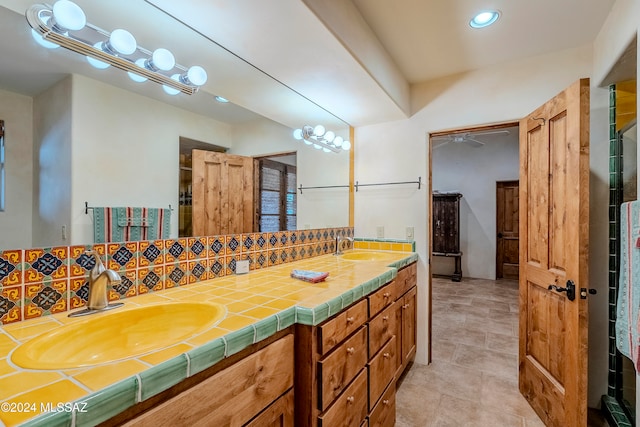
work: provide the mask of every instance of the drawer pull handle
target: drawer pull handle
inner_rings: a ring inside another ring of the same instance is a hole
[[[383,296],[385,299],[390,297],[390,293],[388,292],[387,292],[383,294]]]
[[[348,354],[354,354],[355,350],[354,347],[348,347],[346,350]]]
[[[352,315],[351,317],[347,317],[346,319],[347,323],[353,323],[355,319],[354,318]]]
[[[348,396],[350,397],[346,397],[348,398],[346,399],[348,403],[353,404],[354,400],[355,400],[354,396]]]
[[[410,306],[409,304],[405,304],[401,307],[404,309],[406,309],[410,307]]]
[[[387,359],[390,358],[390,353],[386,352],[383,354],[383,357]]]
[[[389,320],[389,316],[383,316],[382,319],[383,321],[387,321]]]
[[[388,406],[390,402],[388,399],[386,399],[382,401],[383,404]]]

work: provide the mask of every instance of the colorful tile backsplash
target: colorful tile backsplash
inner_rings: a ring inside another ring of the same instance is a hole
[[[0,251],[0,324],[7,324],[79,308],[87,304],[88,292],[88,274],[95,264],[94,258],[85,254],[87,250],[97,251],[106,266],[120,273],[123,281],[110,290],[108,298],[112,301],[161,290],[192,284],[200,281],[234,274],[237,260],[249,260],[250,270],[258,269],[330,253],[335,250],[335,238],[337,234],[353,238],[353,227],[305,230],[264,233],[252,233],[146,241]]]

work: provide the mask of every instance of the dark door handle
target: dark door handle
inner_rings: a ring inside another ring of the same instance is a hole
[[[498,238],[503,238],[503,235],[500,231],[497,235]]]
[[[550,285],[548,286],[548,290],[554,290],[559,293],[561,293],[566,292],[567,296],[567,297],[570,301],[574,301],[575,299],[575,285],[573,281],[569,280],[568,280],[565,288],[562,288],[555,285]]]

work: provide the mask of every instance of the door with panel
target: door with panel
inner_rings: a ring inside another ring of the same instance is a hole
[[[519,389],[547,426],[569,427],[586,426],[587,372],[587,339],[588,317],[586,296],[588,288],[589,181],[589,79],[582,79],[572,85],[520,121],[520,252]]]
[[[497,233],[496,258],[496,278],[514,279],[518,280],[519,246],[519,181],[506,181],[504,182],[497,182],[496,199],[497,203],[496,210],[497,217],[496,226]]]
[[[193,150],[192,160],[193,218],[193,235],[200,236],[242,233],[254,231],[254,192],[253,159],[249,157],[199,150]]]

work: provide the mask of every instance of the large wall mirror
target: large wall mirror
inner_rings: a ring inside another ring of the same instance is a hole
[[[93,243],[92,214],[85,211],[85,202],[92,206],[172,207],[171,237],[178,237],[180,196],[180,139],[223,147],[228,154],[260,158],[295,152],[297,186],[346,186],[349,182],[349,153],[326,153],[303,144],[292,137],[293,128],[321,124],[348,139],[349,127],[343,121],[276,81],[240,58],[143,0],[75,0],[86,13],[88,22],[106,30],[125,28],[135,35],[139,45],[149,49],[164,47],[172,51],[180,64],[201,64],[209,74],[208,82],[194,95],[168,96],[155,82],[135,83],[122,71],[114,69],[98,70],[90,66],[84,57],[61,48],[48,50],[34,42],[24,13],[33,2],[22,0],[0,0],[0,118],[5,124],[5,167],[6,187],[5,210],[0,213],[0,250]],[[296,229],[349,226],[349,200],[347,187],[296,193],[297,212]],[[215,100],[218,95],[233,101],[224,104]]]

